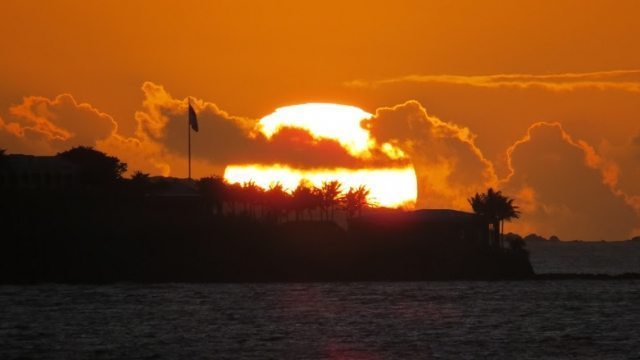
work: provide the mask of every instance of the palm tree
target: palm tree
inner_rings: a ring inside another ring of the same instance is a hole
[[[256,207],[262,204],[264,196],[264,190],[260,187],[252,180],[251,181],[245,182],[242,186],[242,200],[245,206],[245,214],[255,217],[256,215]]]
[[[323,197],[322,190],[319,188],[314,186],[311,190],[311,194],[308,200],[307,209],[309,214],[309,218],[313,220],[313,214],[315,209],[320,209],[320,220],[322,220],[322,212]]]
[[[348,219],[353,219],[356,214],[361,215],[363,209],[370,205],[368,198],[371,191],[364,185],[360,185],[358,188],[351,187],[347,193],[342,196],[341,200],[342,206],[346,213]]]
[[[287,215],[290,206],[289,202],[290,196],[284,189],[283,185],[277,181],[276,183],[271,185],[270,187],[263,196],[265,201],[265,205],[268,206],[271,219],[278,223],[281,215]]]
[[[473,197],[469,198],[468,200],[474,212],[487,220],[491,226],[493,233],[493,244],[502,248],[502,238],[504,222],[519,218],[520,212],[517,206],[513,204],[514,199],[502,195],[501,191],[495,191],[490,187],[486,193],[480,194],[476,193]]]
[[[321,205],[322,209],[324,212],[326,220],[333,219],[334,212],[334,208],[340,203],[341,185],[340,181],[335,180],[327,182],[323,182],[320,190],[322,202]]]
[[[293,191],[291,195],[292,207],[295,212],[296,222],[304,218],[304,211],[307,210],[310,212],[315,207],[314,200],[314,188],[306,180],[301,180],[298,185]]]

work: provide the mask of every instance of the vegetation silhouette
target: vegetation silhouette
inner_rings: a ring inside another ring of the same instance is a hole
[[[340,210],[344,211],[346,218],[350,220],[362,215],[363,211],[374,206],[370,198],[370,190],[365,186],[352,187],[346,192],[342,191],[342,184],[338,181],[324,182],[320,188],[314,186],[306,180],[302,180],[292,192],[286,191],[283,185],[278,182],[272,184],[268,189],[264,190],[253,181],[249,181],[242,184],[228,183],[220,176],[208,176],[196,181],[198,192],[208,205],[212,214],[221,215],[228,213],[232,215],[237,214],[236,207],[241,207],[240,214],[274,223],[291,220],[300,221],[334,221],[336,212]],[[130,181],[138,184],[146,174],[135,172]]]
[[[291,205],[292,209],[295,213],[295,217],[296,221],[305,220],[305,211],[308,215],[308,219],[313,219],[313,211],[320,206],[321,200],[319,190],[311,185],[308,181],[302,180],[293,191],[291,195],[292,197],[292,201]]]
[[[372,204],[369,200],[370,190],[366,186],[362,185],[355,188],[350,188],[348,192],[343,195],[342,200],[343,209],[344,209],[347,215],[347,219],[352,220],[354,217],[362,215],[362,211],[368,207],[372,206]]]
[[[220,176],[210,176],[202,178],[197,181],[197,187],[200,194],[204,199],[208,207],[213,215],[222,215],[224,203],[229,201],[232,199],[231,194],[231,190]]]
[[[503,236],[504,221],[509,221],[520,217],[520,212],[518,206],[514,205],[514,199],[502,195],[501,191],[496,191],[489,187],[486,193],[481,194],[477,193],[472,197],[467,200],[475,213],[485,218],[491,225],[493,235],[492,239],[495,246],[504,247],[503,242]]]
[[[79,183],[75,186],[55,188],[23,187],[0,188],[0,217],[4,234],[0,242],[0,283],[63,282],[67,283],[144,282],[330,281],[464,279],[499,279],[526,278],[533,275],[526,253],[519,250],[490,248],[470,235],[460,241],[462,229],[467,235],[489,230],[484,216],[455,212],[462,223],[437,220],[425,223],[435,231],[403,222],[392,224],[371,214],[392,214],[401,219],[421,219],[422,213],[375,208],[368,189],[363,186],[345,189],[339,181],[324,182],[319,188],[302,180],[293,191],[286,191],[282,184],[274,183],[266,191],[253,182],[230,184],[217,175],[196,180],[156,177],[137,171],[128,178],[122,177],[128,166],[118,159],[88,147],[77,147],[56,155],[77,166]],[[336,223],[341,219],[347,223],[342,227]]]
[[[80,180],[84,185],[91,186],[98,186],[111,185],[122,179],[122,175],[127,171],[127,164],[120,161],[118,158],[107,155],[90,147],[79,146],[57,154],[56,156],[75,164],[79,169]]]
[[[320,189],[321,208],[324,216],[324,220],[329,220],[333,221],[334,217],[334,210],[338,205],[340,200],[341,186],[342,186],[340,182],[336,180],[333,181],[323,182],[322,186]]]
[[[507,233],[509,234],[503,235],[503,239],[509,246],[509,247],[513,252],[528,256],[529,253],[526,247],[526,242],[524,238],[517,234],[511,233]]]

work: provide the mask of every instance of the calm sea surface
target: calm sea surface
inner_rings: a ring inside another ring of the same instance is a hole
[[[81,286],[47,284],[34,286],[0,286],[0,359],[328,359],[472,359],[476,358],[529,359],[577,358],[582,359],[640,359],[640,281],[572,281],[375,283],[251,284],[192,284]],[[559,269],[577,269],[566,264],[567,255],[543,258],[532,246],[532,258],[538,272],[555,272]],[[611,264],[606,272],[613,273],[636,266],[629,255]],[[602,266],[587,267],[585,272],[601,272]],[[583,256],[599,258],[585,250]]]
[[[608,242],[538,242],[526,243],[531,255],[530,259],[536,273],[598,273],[605,274],[640,273],[640,241]]]
[[[640,358],[640,281],[529,281],[519,282],[332,283],[328,284],[195,284],[88,286],[45,285],[25,287],[0,286],[0,358],[111,359],[217,359],[234,358],[257,359],[443,359],[500,358],[509,359],[570,358],[611,359]]]

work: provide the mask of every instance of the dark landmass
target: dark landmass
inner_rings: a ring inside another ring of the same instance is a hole
[[[0,283],[218,282],[369,281],[463,280],[526,279],[534,276],[522,239],[511,238],[507,249],[499,239],[497,219],[491,231],[487,217],[452,210],[384,211],[363,215],[368,190],[363,187],[351,189],[341,198],[338,181],[325,183],[321,189],[310,189],[300,185],[292,194],[287,194],[280,184],[265,192],[252,183],[244,185],[228,184],[216,177],[199,179],[152,178],[138,171],[129,179],[122,178],[128,167],[118,159],[87,147],[77,147],[53,156],[7,155],[0,150]],[[333,221],[340,211],[347,223],[342,228]],[[480,206],[485,198],[476,193]],[[499,197],[501,193],[490,190],[492,196]]]
[[[229,184],[216,177],[194,180],[154,177],[138,172],[130,179],[122,178],[127,166],[116,158],[82,146],[50,157],[0,154],[0,283],[221,282],[386,281],[541,279],[636,279],[634,267],[620,267],[618,274],[577,273],[609,261],[604,251],[574,272],[544,264],[548,256],[531,256],[535,265],[552,271],[535,276],[525,244],[534,249],[567,244],[554,236],[547,239],[534,234],[524,237],[514,234],[498,235],[499,223],[489,224],[487,217],[453,210],[420,210],[411,212],[380,209],[362,213],[366,202],[366,189],[349,190],[344,203],[337,201],[339,183],[331,183],[321,189],[299,188],[288,196],[279,185],[265,192],[251,183],[242,186]],[[571,253],[561,258],[560,264],[579,264],[590,258]],[[333,221],[342,211],[342,227]],[[484,196],[476,194],[481,206]]]
[[[3,193],[0,208],[3,235],[0,244],[0,283],[32,283],[47,282],[70,283],[157,282],[275,282],[308,281],[380,281],[525,279],[534,276],[526,252],[500,249],[453,239],[445,234],[424,234],[409,226],[384,232],[385,225],[344,229],[330,221],[262,221],[243,214],[213,215],[206,200],[201,197],[182,198],[152,197],[140,194],[125,186],[111,188],[65,191],[23,190]]]
[[[593,274],[618,275],[629,273],[640,273],[640,244],[637,240],[615,241],[564,241],[530,240],[528,235],[525,239],[530,255],[530,260],[537,274]]]
[[[620,240],[602,240],[596,241],[578,240],[580,239],[572,240],[562,240],[556,236],[553,235],[548,238],[539,235],[535,234],[530,234],[522,238],[525,242],[530,243],[615,243],[636,242],[640,242],[640,236],[637,236],[630,239]],[[505,234],[506,237],[513,236],[520,236],[512,233],[507,233],[509,234]]]
[[[640,280],[640,273],[626,273],[613,275],[607,274],[595,274],[573,273],[548,273],[546,274],[538,274],[533,277],[534,280]]]

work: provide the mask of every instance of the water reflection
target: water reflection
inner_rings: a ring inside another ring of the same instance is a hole
[[[97,287],[52,285],[25,287],[0,286],[0,358],[34,357],[63,358],[188,358],[299,359],[478,358],[527,358],[576,356],[589,357],[601,354],[614,358],[639,353],[640,321],[636,306],[640,301],[640,283],[635,281],[563,281],[559,282],[493,282],[288,284],[159,285],[153,286],[122,285]]]

